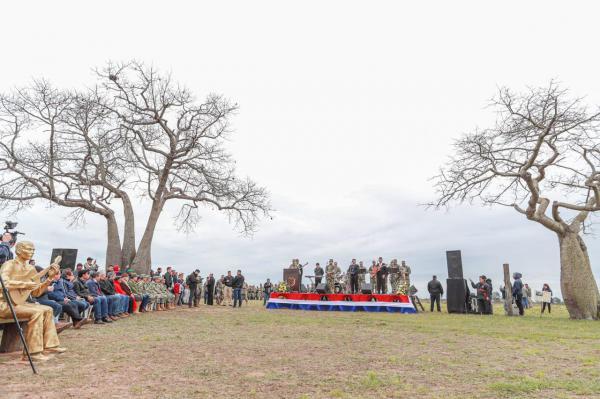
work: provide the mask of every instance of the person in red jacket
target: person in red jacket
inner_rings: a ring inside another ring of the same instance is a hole
[[[127,315],[129,315],[129,313],[132,313],[133,306],[134,304],[134,300],[131,295],[127,294],[127,293],[123,288],[122,284],[121,283],[121,276],[116,276],[114,282],[115,291],[119,294],[124,295],[129,297],[129,309]]]

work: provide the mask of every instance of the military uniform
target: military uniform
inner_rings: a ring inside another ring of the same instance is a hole
[[[366,280],[366,270],[363,264],[363,262],[359,262],[359,266],[358,283],[359,293],[362,289],[363,284],[365,284]]]
[[[407,287],[410,287],[410,280],[411,268],[407,265],[406,265],[405,261],[402,261],[402,263],[400,266],[400,282]]]
[[[335,283],[336,279],[340,277],[341,271],[339,267],[338,267],[336,263],[329,263],[326,268],[326,275],[327,287],[329,292],[334,293],[335,291]]]
[[[400,278],[399,273],[395,273],[390,271],[389,277],[390,281],[391,292],[392,294],[396,294],[398,290],[400,281]],[[392,260],[390,264],[390,268],[394,268],[398,267],[396,258]]]

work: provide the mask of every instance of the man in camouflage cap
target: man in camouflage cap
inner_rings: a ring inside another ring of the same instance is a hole
[[[142,286],[142,282],[140,281],[140,277],[136,273],[132,273],[129,281],[129,285],[132,292],[137,302],[140,303],[138,310],[140,312],[146,312],[146,307],[150,299],[149,295],[143,292]]]

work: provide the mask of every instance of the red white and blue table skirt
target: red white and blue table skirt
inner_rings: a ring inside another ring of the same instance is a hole
[[[358,311],[375,312],[412,313],[417,313],[408,296],[404,295],[351,294],[330,294],[308,293],[295,293],[297,292],[286,293],[272,292],[268,300],[266,306],[267,309],[287,309],[306,310],[329,311],[345,311],[354,312]]]

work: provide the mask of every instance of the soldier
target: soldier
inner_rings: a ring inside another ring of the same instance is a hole
[[[137,274],[133,273],[131,277],[133,277],[127,282],[134,296],[136,301],[140,304],[138,308],[138,312],[146,312],[146,307],[150,299],[148,294],[144,294],[141,288],[141,283]]]
[[[162,311],[166,310],[166,302],[167,300],[166,295],[164,295],[161,289],[161,278],[159,275],[155,275],[154,279],[150,284],[150,288],[157,296],[157,310]]]
[[[411,269],[408,265],[407,266],[405,261],[404,260],[401,262],[400,271],[400,279],[403,285],[407,286],[405,287],[410,287],[410,279]]]
[[[166,296],[166,309],[168,310],[173,308],[174,306],[175,296],[167,287],[165,283],[165,279],[163,277],[160,281],[160,285],[161,293]]]
[[[158,310],[158,297],[152,288],[151,276],[147,274],[142,275],[143,280],[140,286],[142,293],[149,297],[147,310],[153,311]]]
[[[398,268],[397,259],[393,259],[390,263],[390,282],[391,292],[392,294],[396,294],[398,290],[400,281],[399,274],[400,273],[395,272],[394,268]]]
[[[333,259],[330,259],[329,263],[327,264],[325,272],[326,272],[326,276],[327,290],[328,292],[333,293],[335,288],[336,266],[333,261]]]
[[[222,275],[215,285],[215,300],[217,305],[223,305],[224,307],[223,300],[223,283],[224,275]]]
[[[364,283],[365,285],[366,273],[366,269],[362,261],[359,262],[359,268],[358,283],[359,293],[362,289]]]
[[[200,273],[199,269],[197,269],[187,277],[186,282],[190,289],[190,293],[188,305],[191,309],[191,306],[198,307],[199,298],[200,298],[199,290],[201,282]]]

